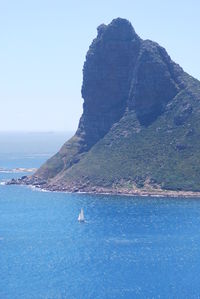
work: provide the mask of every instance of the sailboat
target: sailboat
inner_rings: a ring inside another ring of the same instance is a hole
[[[81,222],[85,222],[83,209],[81,207],[81,210],[78,217],[78,221]]]

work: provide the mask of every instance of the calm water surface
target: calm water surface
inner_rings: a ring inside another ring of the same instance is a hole
[[[127,197],[120,196],[88,195],[42,192],[26,187],[0,185],[0,298],[33,298],[37,299],[42,298],[76,298],[171,298],[200,298],[200,199],[180,199]],[[48,157],[43,155],[16,155],[11,159],[10,155],[0,154],[0,167],[30,167],[37,167]],[[84,225],[78,223],[77,218],[81,207],[83,207],[87,221]],[[20,174],[10,174],[0,173],[0,182],[4,180]]]

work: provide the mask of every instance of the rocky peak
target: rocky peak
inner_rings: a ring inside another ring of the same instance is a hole
[[[79,124],[78,134],[80,135],[84,133],[86,144],[90,147],[106,134],[112,125],[121,118],[127,106],[128,97],[131,79],[132,69],[133,65],[136,61],[140,46],[140,39],[135,32],[130,22],[124,19],[119,18],[115,19],[107,26],[103,24],[97,28],[98,34],[92,43],[86,56],[86,60],[84,64],[83,75],[82,96],[84,100],[83,109],[84,111]]]
[[[108,41],[118,41],[116,40],[123,41],[128,41],[136,39],[140,39],[139,38],[134,29],[132,25],[128,20],[121,18],[115,18],[110,24],[106,26],[105,24],[100,25],[97,29],[98,33],[98,36],[100,36],[104,38],[104,40]]]
[[[193,114],[199,112],[199,83],[183,71],[181,67],[173,62],[165,49],[154,42],[147,40],[143,40],[137,35],[130,22],[124,19],[117,18],[107,25],[102,24],[97,29],[97,36],[89,47],[83,69],[82,97],[84,101],[83,106],[83,111],[76,134],[67,142],[63,146],[60,151],[45,163],[35,174],[32,178],[25,181],[31,183],[42,184],[47,181],[46,186],[52,190],[83,190],[88,191],[89,186],[103,187],[124,186],[143,185],[147,182],[155,182],[166,188],[182,187],[187,188],[192,188],[187,169],[193,169],[191,173],[194,181],[198,180],[199,187],[199,172],[195,171],[196,163],[194,158],[192,168],[190,159],[185,162],[186,157],[190,157],[190,147],[186,146],[188,138],[193,139],[195,146],[194,152],[199,153],[200,145],[197,144],[199,137],[195,137],[199,123],[199,115],[192,119]],[[183,163],[185,174],[179,168]],[[185,178],[189,178],[187,182]]]
[[[156,43],[148,40],[143,41],[138,36],[128,20],[120,18],[116,18],[108,25],[101,24],[97,29],[98,34],[92,43],[86,56],[86,60],[84,64],[83,75],[82,96],[84,100],[83,109],[83,114],[80,121],[77,134],[84,137],[86,148],[90,148],[94,144],[106,134],[114,123],[118,121],[123,115],[126,109],[134,110],[141,125],[147,126],[151,123],[164,111],[167,104],[177,93],[179,89],[179,83],[175,71],[182,72],[171,59],[165,50]]]

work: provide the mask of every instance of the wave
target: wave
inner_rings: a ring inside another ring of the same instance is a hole
[[[31,173],[36,171],[38,169],[36,168],[26,168],[20,167],[18,168],[14,168],[10,169],[4,168],[0,168],[0,173],[24,173],[28,172]]]

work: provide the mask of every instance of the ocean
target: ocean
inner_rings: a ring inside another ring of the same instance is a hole
[[[200,200],[196,198],[170,198],[75,194],[56,192],[43,192],[30,187],[18,186],[7,186],[2,183],[10,178],[21,176],[27,173],[14,173],[7,171],[17,167],[31,168],[38,167],[55,152],[71,134],[65,133],[0,133],[0,152],[0,186],[0,299],[28,298],[40,299],[72,299],[99,298],[103,299],[118,298],[200,298]],[[80,223],[76,220],[82,207],[86,218],[86,223]]]

